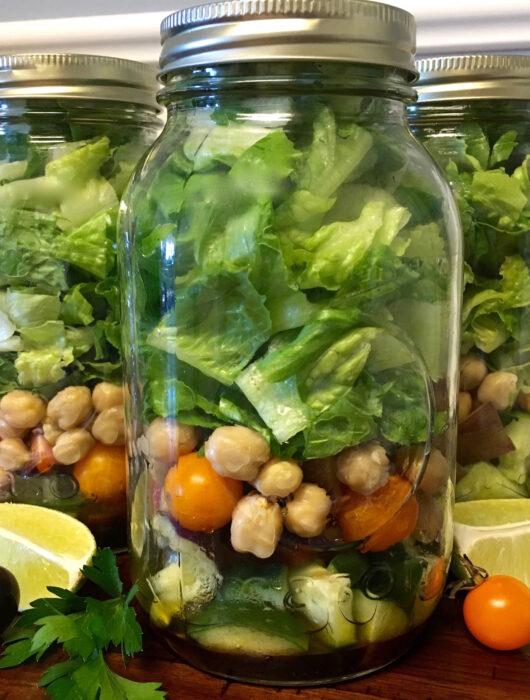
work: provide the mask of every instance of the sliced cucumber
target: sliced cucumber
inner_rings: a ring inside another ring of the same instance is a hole
[[[222,587],[217,594],[217,599],[224,602],[255,605],[261,607],[271,607],[283,610],[284,606],[284,600],[289,591],[286,566],[270,565],[258,567],[245,566],[227,574]]]
[[[359,640],[366,644],[384,641],[404,634],[409,626],[409,621],[406,613],[396,604],[388,600],[373,600],[367,597],[359,590],[353,590],[353,616],[358,624]]]
[[[168,565],[156,573],[149,581],[154,597],[150,612],[152,621],[159,626],[167,626],[173,617],[187,619],[197,612],[199,608],[213,600],[222,581],[222,577],[212,559],[196,544],[178,535],[169,520],[158,515],[155,518],[158,532],[162,532],[165,540],[173,551]]]
[[[357,640],[356,626],[352,620],[352,592],[348,575],[324,568],[320,563],[313,562],[296,568],[291,571],[289,578],[290,593],[289,602],[298,615],[303,617],[310,630],[314,633],[317,640],[333,648],[340,648],[354,644]]]
[[[215,602],[195,616],[188,628],[188,635],[201,645],[213,650],[228,653],[237,653],[257,656],[264,655],[286,655],[304,653],[308,648],[308,639],[303,624],[288,613],[273,609],[265,610],[257,606],[243,605],[232,603]]]

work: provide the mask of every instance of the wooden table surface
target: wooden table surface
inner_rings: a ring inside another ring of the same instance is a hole
[[[109,654],[109,660],[115,671],[138,681],[161,681],[171,700],[305,700],[355,700],[381,698],[388,700],[530,700],[530,648],[520,652],[503,653],[491,651],[479,645],[467,633],[463,625],[460,602],[444,599],[427,630],[414,649],[393,665],[384,670],[356,681],[330,686],[306,689],[257,687],[224,680],[202,673],[176,658],[160,640],[144,625],[144,652],[130,662],[125,673],[118,653]],[[58,654],[39,664],[30,664],[14,669],[0,672],[0,700],[33,700],[45,698],[45,693],[38,689],[38,681],[45,667],[60,660]]]

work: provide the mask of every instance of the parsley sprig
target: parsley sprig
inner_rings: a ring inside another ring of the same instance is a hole
[[[47,668],[39,684],[55,700],[160,700],[166,696],[158,683],[139,683],[131,681],[113,672],[105,661],[104,653],[112,646],[120,647],[123,661],[142,650],[142,631],[131,603],[137,591],[136,583],[125,596],[115,557],[110,549],[101,549],[93,558],[92,564],[83,568],[84,577],[93,582],[110,597],[106,600],[84,597],[62,588],[48,587],[56,598],[43,598],[33,601],[30,608],[22,614],[6,640],[7,646],[0,660],[0,668],[9,668],[17,666],[32,658],[39,661],[50,648],[56,645],[61,646],[70,659]]]

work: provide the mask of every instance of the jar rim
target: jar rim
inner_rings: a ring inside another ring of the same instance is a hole
[[[61,53],[0,54],[0,98],[22,98],[99,100],[137,104],[160,112],[156,100],[157,81],[155,68],[146,64],[121,58],[96,55]]]
[[[240,62],[307,61],[347,62],[391,66],[404,70],[410,83],[414,82],[417,76],[413,58],[415,52],[416,27],[412,14],[393,6],[362,0],[231,0],[192,7],[169,15],[161,24],[162,47],[159,78],[165,83],[169,74],[179,69]]]
[[[419,78],[416,88],[419,102],[451,102],[469,100],[503,99],[530,100],[530,56],[521,54],[469,54],[467,55],[441,56],[422,59],[416,62]]]

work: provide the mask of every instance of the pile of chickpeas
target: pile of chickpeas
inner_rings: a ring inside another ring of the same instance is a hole
[[[51,450],[53,462],[58,465],[72,465],[84,458],[97,442],[107,445],[124,445],[125,439],[124,406],[124,395],[122,387],[102,381],[91,390],[84,386],[70,386],[57,393],[48,403],[40,396],[25,390],[14,390],[4,395],[0,401],[0,470],[3,474],[30,470],[37,458],[31,447],[32,437],[43,436],[45,448]]]
[[[518,394],[517,389],[518,378],[516,374],[505,371],[496,371],[490,372],[484,359],[476,353],[468,353],[460,359],[460,390],[458,400],[458,422],[463,422],[476,407],[488,403],[492,404],[497,411],[504,411],[509,409],[516,403],[522,411],[530,412],[530,393],[522,392]]]
[[[334,507],[340,499],[344,485],[356,493],[368,496],[387,484],[391,474],[396,468],[391,462],[384,447],[375,440],[345,450],[332,459],[332,478],[336,485],[331,494],[319,484],[304,482],[304,466],[294,460],[271,456],[269,444],[259,433],[246,427],[237,425],[220,427],[214,430],[204,444],[204,454],[213,469],[221,476],[245,482],[252,489],[239,499],[232,513],[231,528],[231,544],[235,551],[250,554],[263,559],[272,556],[277,547],[284,528],[291,533],[302,538],[320,537],[331,521]],[[161,486],[169,469],[177,463],[179,457],[193,451],[200,440],[196,429],[170,418],[157,418],[147,427],[141,448],[148,460],[152,477]],[[419,516],[415,536],[422,543],[434,542],[440,535],[444,518],[443,508],[436,497],[443,491],[449,477],[450,467],[440,450],[432,449],[418,490]],[[396,467],[415,485],[423,462],[424,446],[419,445],[414,452],[396,456]],[[163,500],[159,509],[165,510]]]

